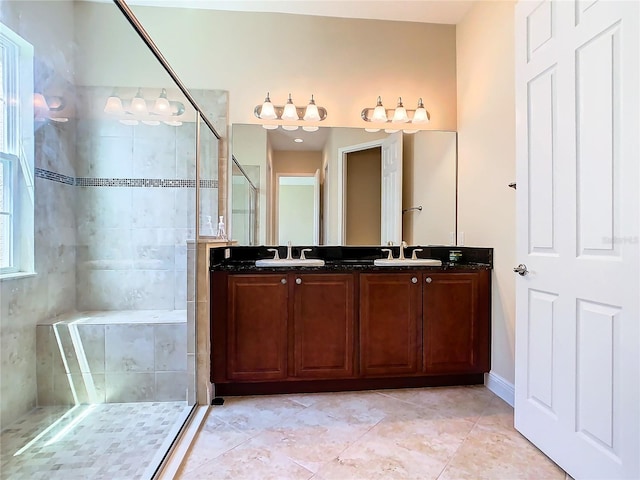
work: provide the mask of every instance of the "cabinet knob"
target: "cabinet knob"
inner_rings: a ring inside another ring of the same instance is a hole
[[[418,282],[418,279],[415,277],[412,277],[411,281],[414,285],[415,284]]]
[[[287,282],[286,278],[282,278],[281,280],[281,284],[283,284],[283,285],[287,283]]]
[[[298,286],[299,285],[302,283],[302,279],[300,278],[296,278],[295,282]]]
[[[428,284],[432,283],[432,279],[431,277],[427,277],[425,280]]]

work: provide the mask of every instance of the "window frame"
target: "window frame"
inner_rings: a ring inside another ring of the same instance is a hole
[[[0,144],[0,161],[9,173],[8,178],[3,178],[3,187],[0,193],[3,197],[3,209],[0,214],[10,219],[5,229],[8,239],[6,247],[0,254],[8,256],[9,261],[0,263],[0,279],[19,273],[34,273],[34,235],[33,175],[34,153],[33,102],[34,83],[33,73],[34,47],[4,24],[0,22],[0,56],[2,80],[0,99],[4,104],[0,129],[2,140]]]

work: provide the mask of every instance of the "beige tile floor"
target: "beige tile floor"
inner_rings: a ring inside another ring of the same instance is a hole
[[[434,479],[445,480],[468,479],[510,480],[514,479],[565,480],[565,473],[513,428],[513,409],[484,386],[408,389],[355,392],[241,397],[226,397],[224,406],[213,407],[184,460],[176,478],[183,479],[278,479],[346,480],[351,479]]]

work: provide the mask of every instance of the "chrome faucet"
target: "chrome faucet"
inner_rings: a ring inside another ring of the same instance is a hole
[[[407,248],[407,243],[404,241],[402,241],[400,247],[400,251],[398,259],[401,260],[405,260],[404,249]]]
[[[312,252],[312,250],[311,248],[303,249],[305,248],[301,249],[300,258],[300,260],[306,260],[305,253],[306,252]]]
[[[292,248],[291,241],[288,241],[287,246],[287,255],[286,259],[289,260],[293,259],[292,258]]]

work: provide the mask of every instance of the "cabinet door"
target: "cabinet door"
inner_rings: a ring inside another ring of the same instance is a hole
[[[287,334],[288,312],[288,287],[286,274],[265,274],[263,275],[232,275],[228,276],[227,331],[227,378],[231,380],[269,380],[282,379],[287,376]]]
[[[293,322],[294,328],[294,373],[295,377],[314,378],[340,378],[354,376],[354,326],[355,320],[354,297],[354,274],[298,274],[292,277],[295,281]]]
[[[383,274],[369,273],[360,275],[360,367],[362,376],[415,374],[419,371],[419,366],[421,347],[421,294],[420,275],[415,273],[403,273]]]
[[[490,311],[489,270],[469,273],[442,273],[424,274],[423,287],[423,360],[424,370],[428,373],[480,373],[489,371]]]

